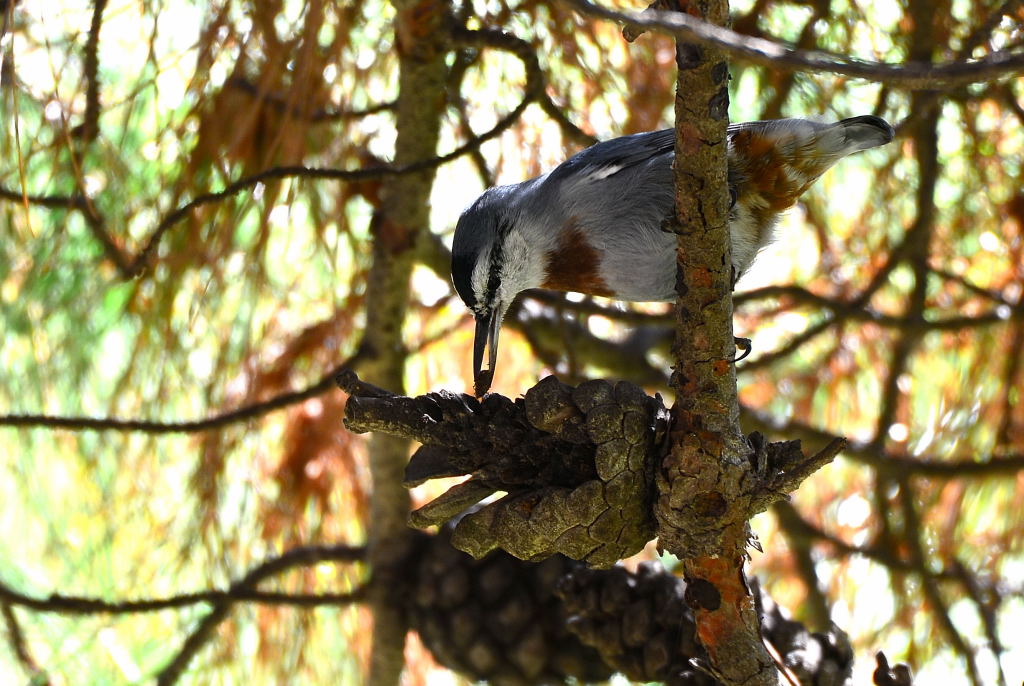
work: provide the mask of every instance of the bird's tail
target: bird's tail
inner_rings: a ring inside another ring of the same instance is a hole
[[[824,172],[842,158],[853,153],[886,144],[893,139],[894,130],[884,119],[871,115],[863,115],[828,124],[802,119],[789,119],[758,121],[734,125],[729,128],[729,149],[730,177],[743,191],[761,195],[761,202],[777,212],[788,207]]]
[[[826,146],[834,146],[838,155],[843,156],[889,143],[893,138],[895,133],[893,127],[882,118],[871,115],[862,115],[855,117],[844,119],[834,124],[823,138],[822,144]]]
[[[886,144],[893,139],[894,130],[885,120],[873,115],[861,115],[830,124],[801,119],[787,119],[759,121],[737,124],[730,127],[730,139],[737,152],[745,153],[753,159],[766,154],[776,155],[787,162],[824,163],[826,168],[839,159],[853,153]]]

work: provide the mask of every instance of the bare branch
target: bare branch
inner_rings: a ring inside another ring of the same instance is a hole
[[[921,579],[922,593],[929,609],[934,616],[937,625],[945,634],[955,652],[960,654],[966,662],[969,677],[975,686],[983,686],[974,648],[963,635],[952,620],[949,606],[942,594],[936,581],[927,574],[929,562],[922,539],[925,530],[916,507],[914,489],[905,475],[897,481],[900,485],[898,495],[899,507],[905,523],[905,543],[912,566],[918,572]]]
[[[156,599],[128,601],[107,601],[95,598],[54,594],[46,598],[37,598],[15,591],[0,582],[0,600],[6,617],[10,614],[9,606],[20,606],[38,611],[68,614],[121,614],[147,612],[190,606],[202,602],[214,604],[212,610],[203,619],[176,656],[158,675],[158,684],[170,684],[175,682],[196,652],[206,641],[236,602],[251,602],[302,607],[314,607],[328,605],[348,605],[362,600],[367,588],[365,584],[348,593],[297,594],[259,591],[255,587],[262,581],[296,567],[313,565],[324,561],[355,562],[365,559],[365,548],[359,546],[337,545],[312,545],[292,549],[253,568],[240,580],[232,584],[225,590],[211,590]],[[8,616],[9,630],[13,615]]]
[[[227,603],[216,604],[203,618],[185,641],[175,656],[157,675],[156,682],[158,686],[172,686],[186,669],[191,660],[199,650],[210,638],[215,630],[226,617],[231,606]]]
[[[911,457],[892,453],[866,442],[850,441],[843,450],[843,454],[857,461],[870,466],[882,472],[901,473],[936,479],[981,478],[1010,476],[1024,471],[1024,454],[993,455],[982,457],[958,456],[947,458],[923,456]],[[819,444],[836,440],[837,436],[821,429],[793,420],[778,424],[771,416],[743,406],[742,422],[749,427],[770,434],[800,439],[812,444]]]
[[[79,417],[33,414],[14,414],[0,416],[0,426],[23,427],[44,427],[74,431],[101,431],[108,430],[157,434],[180,433],[194,433],[222,428],[228,425],[249,420],[326,393],[334,387],[336,377],[360,359],[362,352],[358,352],[312,385],[297,391],[286,392],[266,400],[249,405],[204,419],[178,422],[166,422],[138,419],[122,419],[106,417]]]
[[[62,208],[84,210],[87,205],[86,197],[79,195],[72,196],[52,195],[35,195],[12,190],[4,187],[0,187],[0,199],[50,208]]]
[[[561,129],[563,134],[572,141],[585,146],[589,146],[598,142],[597,138],[585,132],[572,122],[559,105],[554,102],[546,92],[542,92],[538,100],[538,103],[545,113],[558,124]]]
[[[86,93],[86,105],[83,123],[74,133],[87,142],[93,141],[98,136],[100,107],[99,95],[98,56],[99,36],[102,23],[102,16],[108,0],[94,0],[94,7],[87,42],[85,47],[84,68],[84,76],[87,84]]]
[[[234,587],[224,590],[210,590],[152,599],[121,601],[108,601],[97,598],[59,594],[53,594],[45,598],[36,598],[11,589],[0,583],[0,596],[6,603],[38,611],[65,614],[125,614],[144,613],[186,607],[200,603],[213,603],[247,601],[265,604],[310,607],[326,605],[346,605],[362,600],[362,589],[349,593],[316,593],[298,594],[278,592],[260,591],[250,588]]]
[[[310,565],[326,560],[355,561],[365,557],[365,548],[341,546],[307,546],[291,550],[258,566],[252,570],[241,580],[231,585],[231,589],[239,591],[250,590],[263,580],[297,566]],[[210,612],[203,618],[175,656],[157,675],[157,685],[168,686],[176,682],[198,650],[209,640],[217,626],[226,618],[234,600],[216,601]]]
[[[922,316],[898,316],[881,313],[868,308],[862,297],[849,300],[840,300],[823,296],[798,286],[771,286],[739,294],[733,299],[736,306],[761,299],[776,298],[787,298],[797,303],[816,306],[833,314],[831,318],[837,321],[851,320],[874,323],[882,326],[920,333],[931,331],[958,330],[1024,320],[1024,304],[1011,303],[997,294],[966,283],[961,279],[952,275],[948,276],[977,294],[1000,303],[997,307],[977,315],[963,315],[929,319]],[[947,276],[945,271],[931,270],[941,276]]]
[[[28,650],[20,624],[10,602],[0,601],[0,608],[7,631],[9,641],[16,658],[30,678],[30,683],[41,685],[50,683],[45,674]]]
[[[706,46],[715,46],[734,58],[777,69],[833,73],[908,89],[926,89],[999,79],[1024,72],[1024,52],[998,51],[977,60],[935,64],[919,62],[910,62],[898,65],[855,59],[824,51],[794,49],[770,40],[743,35],[726,28],[714,25],[687,14],[648,9],[641,13],[616,11],[596,5],[587,0],[563,0],[582,14],[612,20],[643,29],[653,30]]]

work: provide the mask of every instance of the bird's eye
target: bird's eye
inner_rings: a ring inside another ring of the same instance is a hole
[[[730,210],[735,207],[738,198],[738,194],[735,188],[731,187],[729,188],[730,204]]]

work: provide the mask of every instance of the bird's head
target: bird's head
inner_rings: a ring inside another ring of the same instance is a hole
[[[474,346],[474,388],[479,398],[489,389],[495,366],[500,327],[504,316],[518,293],[526,289],[539,286],[544,278],[543,242],[538,235],[531,240],[531,223],[514,207],[521,185],[490,188],[460,216],[454,236],[452,250],[452,279],[457,292],[475,317],[476,327]],[[485,352],[488,360],[487,370],[482,369]]]

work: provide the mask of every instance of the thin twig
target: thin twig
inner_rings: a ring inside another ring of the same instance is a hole
[[[594,145],[599,140],[594,136],[587,133],[574,124],[560,106],[556,104],[546,92],[543,92],[538,99],[538,103],[544,112],[554,121],[558,124],[562,131],[563,135],[574,142],[586,146]]]
[[[455,109],[459,117],[460,134],[472,136],[472,130],[466,102],[461,93],[462,85],[469,67],[475,64],[479,56],[479,51],[466,49],[462,49],[456,52],[453,65],[449,71],[447,87],[447,95],[450,106]],[[489,187],[495,185],[495,177],[486,159],[478,148],[470,155],[484,186]]]
[[[985,635],[989,643],[989,647],[994,655],[999,655],[1005,650],[999,635],[997,612],[1001,597],[997,590],[991,586],[987,587],[982,587],[977,578],[959,559],[955,558],[952,562],[953,571],[958,577],[967,594],[975,604],[983,625]],[[1005,673],[1001,663],[997,660],[997,686],[1006,686],[1007,682]]]
[[[84,196],[78,195],[73,196],[51,195],[34,195],[12,190],[4,187],[0,187],[0,199],[52,208],[62,208],[84,210],[87,204]]]
[[[50,684],[49,679],[29,652],[19,621],[10,602],[0,601],[0,608],[7,631],[9,642],[16,658],[30,678],[30,684],[41,686]]]
[[[835,457],[847,447],[849,441],[844,437],[836,437],[814,455],[807,456],[797,464],[790,466],[773,480],[771,484],[772,490],[788,493],[796,490],[801,483],[824,466],[833,461]]]
[[[990,455],[982,457],[976,456],[955,456],[944,458],[923,455],[912,457],[891,453],[869,442],[849,441],[843,455],[879,470],[896,474],[903,473],[934,479],[985,478],[1016,475],[1024,470],[1024,454]],[[839,438],[828,431],[794,420],[779,423],[773,417],[741,405],[743,425],[768,434],[800,439],[812,443],[826,443]]]
[[[943,596],[935,579],[928,574],[929,562],[922,539],[925,535],[925,527],[921,521],[915,503],[915,492],[909,479],[904,476],[899,482],[899,505],[904,524],[905,546],[908,550],[911,564],[921,579],[921,586],[926,604],[955,651],[963,657],[967,666],[968,675],[975,686],[982,686],[982,682],[975,649],[968,642],[952,620],[949,605]]]
[[[186,607],[201,603],[215,603],[245,601],[263,604],[308,607],[327,605],[349,605],[362,599],[362,589],[349,593],[292,593],[261,591],[250,588],[234,587],[224,590],[209,590],[160,598],[119,601],[109,601],[98,598],[60,594],[52,594],[44,598],[38,598],[13,590],[0,582],[0,598],[6,603],[37,611],[74,615],[109,614],[137,614]]]

